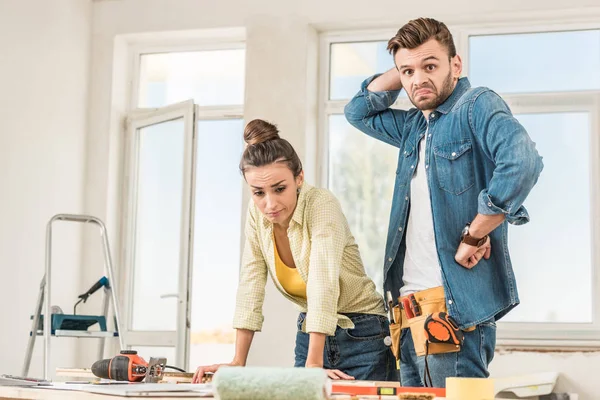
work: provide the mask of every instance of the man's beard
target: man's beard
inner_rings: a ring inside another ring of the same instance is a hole
[[[425,102],[416,103],[412,95],[409,95],[409,99],[416,108],[420,110],[432,110],[436,108],[446,100],[450,96],[454,89],[453,84],[452,72],[450,72],[444,81],[440,92],[437,92],[435,87],[429,83],[425,85],[419,87],[417,90],[425,88],[429,89],[437,93],[435,97]]]

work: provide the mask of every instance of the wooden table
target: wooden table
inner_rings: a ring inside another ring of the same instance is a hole
[[[0,386],[0,400],[13,400],[17,399],[38,400],[122,400],[141,399],[141,397],[130,397],[90,393],[81,391],[75,391],[52,389],[44,389],[31,387]],[[180,399],[185,400],[196,399],[209,400],[212,398],[202,397],[163,397],[153,396],[144,398],[155,400],[167,400]],[[359,399],[393,399],[397,400],[398,396],[360,396]],[[357,398],[347,395],[336,395],[331,400],[350,400]],[[437,400],[445,400],[442,398],[437,398]]]
[[[31,400],[116,400],[125,399],[130,400],[136,398],[119,396],[90,393],[79,391],[73,391],[50,389],[45,389],[30,387],[0,386],[0,400],[26,399]],[[153,400],[169,400],[178,399],[177,397],[153,397],[146,397]],[[203,397],[179,397],[179,399],[202,399],[205,400],[211,398]]]

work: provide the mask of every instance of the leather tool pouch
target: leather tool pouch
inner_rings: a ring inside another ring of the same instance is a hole
[[[396,323],[390,323],[390,334],[392,342],[391,345],[391,349],[393,353],[397,360],[400,360],[400,347],[401,333],[403,326],[403,314],[401,311],[400,307],[397,305],[392,308],[392,309]]]
[[[446,307],[445,295],[442,286],[415,293],[415,297],[420,307],[422,315],[408,319],[408,326],[410,330],[417,356],[423,356],[427,354],[437,354],[455,352],[459,352],[462,346],[451,343],[433,343],[427,339],[427,335],[425,331],[425,323],[428,317],[434,313],[447,312]]]

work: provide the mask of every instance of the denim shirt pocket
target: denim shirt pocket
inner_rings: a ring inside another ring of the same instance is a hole
[[[440,189],[444,190],[455,195],[459,195],[471,188],[474,184],[474,173],[472,144],[469,138],[461,141],[442,144],[434,147],[433,151],[435,156],[436,170]]]
[[[398,162],[396,173],[396,186],[401,187],[406,186],[411,180],[414,169],[410,169],[410,164],[414,150],[415,149],[408,144],[406,144],[399,157]]]

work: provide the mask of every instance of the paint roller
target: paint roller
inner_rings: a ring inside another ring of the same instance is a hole
[[[212,381],[215,398],[221,400],[278,400],[292,398],[296,400],[327,400],[331,394],[331,382],[324,369],[315,368],[284,368],[262,367],[237,367],[223,366],[215,374]]]

